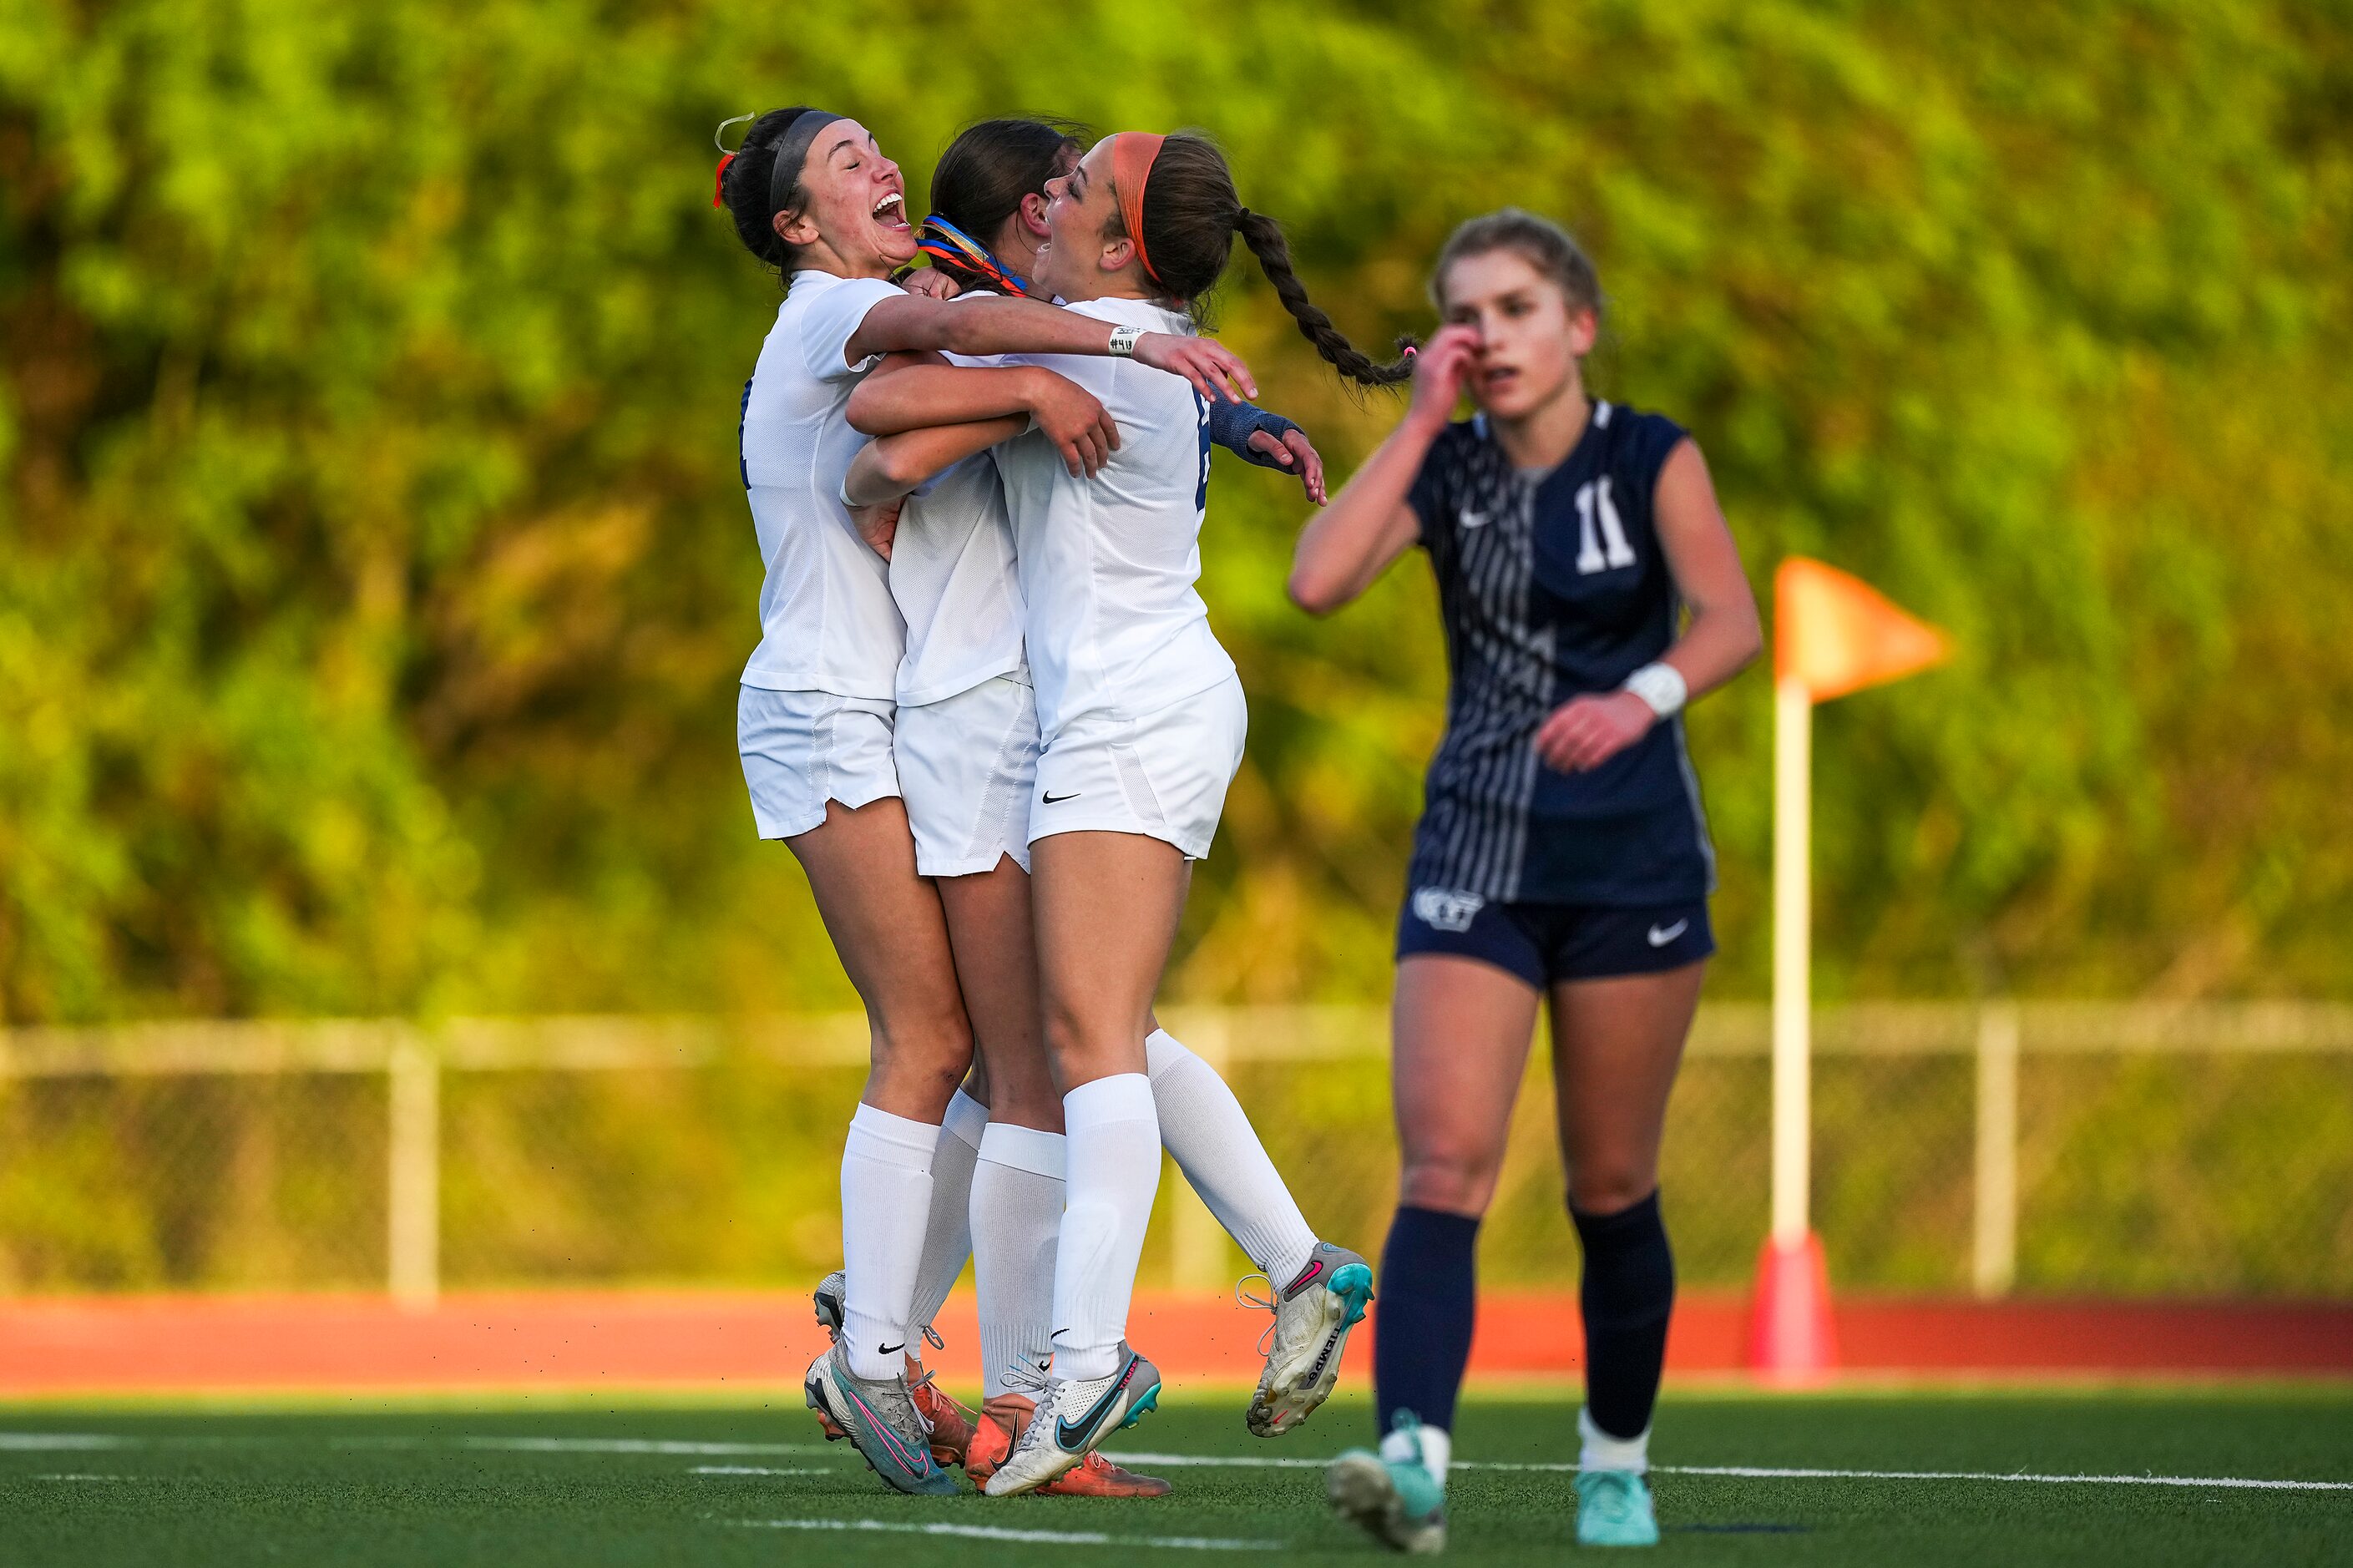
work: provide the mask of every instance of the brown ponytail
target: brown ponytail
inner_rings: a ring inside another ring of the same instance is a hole
[[[1242,207],[1223,154],[1207,137],[1179,132],[1166,137],[1151,166],[1141,201],[1142,247],[1150,258],[1152,273],[1171,296],[1194,306],[1211,291],[1229,261],[1233,236],[1239,232],[1304,335],[1340,374],[1366,385],[1390,385],[1410,378],[1410,358],[1385,366],[1357,350],[1311,300],[1294,271],[1283,231],[1274,219]],[[1110,233],[1126,233],[1121,219],[1113,215]]]

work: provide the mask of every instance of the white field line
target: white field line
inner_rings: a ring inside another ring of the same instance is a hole
[[[681,1456],[731,1456],[783,1455],[825,1451],[813,1445],[763,1443],[705,1442],[645,1439],[470,1436],[459,1440],[468,1448],[527,1452],[666,1455]]]
[[[702,1476],[753,1477],[793,1477],[833,1474],[838,1472],[823,1468],[780,1468],[741,1466],[694,1466],[688,1473]]]
[[[2353,1491],[2353,1482],[2242,1478],[2208,1478],[2118,1474],[2049,1474],[2022,1472],[1938,1471],[1728,1466],[1651,1466],[1652,1473],[1749,1479],[1807,1479],[1943,1480],[2063,1484],[2140,1485],[2198,1489],[2230,1489],[2305,1491]],[[1321,1468],[1328,1460],[1295,1458],[1204,1456],[1105,1450],[1116,1461],[1141,1466],[1286,1468]],[[1575,1473],[1578,1468],[1574,1462],[1504,1462],[1453,1460],[1450,1469],[1532,1473]]]
[[[742,1520],[727,1521],[741,1528],[792,1530],[887,1532],[1026,1543],[1104,1545],[1218,1551],[1281,1551],[1286,1543],[1273,1541],[1221,1538],[1116,1535],[1096,1531],[1059,1531],[957,1524],[896,1522],[870,1520]]]
[[[50,1473],[35,1476],[34,1479],[47,1481],[75,1482],[100,1481],[117,1481],[131,1479],[123,1476],[89,1473]]]
[[[131,1439],[110,1436],[89,1434],[0,1432],[0,1451],[41,1451],[104,1449],[129,1446]]]

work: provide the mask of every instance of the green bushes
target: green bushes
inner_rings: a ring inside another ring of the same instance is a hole
[[[754,844],[731,747],[733,680],[755,636],[756,561],[731,452],[736,396],[776,296],[707,204],[710,125],[749,108],[812,98],[865,117],[922,188],[928,158],[965,119],[1024,108],[1221,136],[1249,202],[1290,222],[1311,287],[1360,341],[1427,326],[1423,267],[1453,221],[1509,200],[1558,214],[1590,242],[1614,307],[1597,384],[1685,420],[1702,441],[1757,581],[1789,550],[1852,567],[1960,637],[1953,668],[1825,710],[1817,766],[1821,979],[1826,994],[2344,992],[2353,876],[2351,658],[2340,634],[2353,555],[2348,285],[2351,21],[2341,4],[1831,9],[1772,3],[1294,6],[1274,31],[1243,14],[1083,6],[1029,34],[976,4],[630,11],[550,2],[71,5],[28,0],[0,22],[0,1018],[838,1005],[846,992],[785,852]],[[1219,468],[1204,589],[1253,696],[1251,752],[1197,896],[1173,991],[1204,1000],[1377,995],[1421,761],[1439,727],[1442,658],[1418,566],[1330,625],[1289,611],[1279,581],[1303,504],[1271,475]],[[1755,677],[1699,709],[1693,730],[1725,863],[1718,992],[1756,994],[1765,977],[1767,700]],[[1389,416],[1338,395],[1245,264],[1229,283],[1222,327],[1345,473]]]

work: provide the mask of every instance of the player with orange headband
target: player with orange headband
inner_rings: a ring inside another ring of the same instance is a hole
[[[850,465],[844,500],[879,510],[904,498],[895,522],[876,515],[872,534],[907,628],[892,746],[920,872],[937,887],[986,1081],[954,1100],[934,1169],[934,1202],[911,1326],[928,1325],[970,1255],[978,1300],[984,1402],[967,1440],[951,1412],[934,1426],[934,1451],[956,1457],[973,1481],[984,1484],[1028,1426],[1052,1354],[1052,1259],[1065,1205],[1062,1099],[1049,1065],[1039,1016],[1028,845],[1039,738],[1011,522],[995,456],[976,451],[931,479],[920,448],[966,443],[962,426],[870,444]],[[1249,1257],[1266,1291],[1240,1297],[1274,1316],[1245,1420],[1252,1432],[1271,1437],[1296,1428],[1333,1391],[1353,1316],[1345,1270],[1365,1259],[1316,1236],[1236,1097],[1213,1067],[1161,1027],[1145,1042],[1162,1147]],[[1001,118],[970,126],[944,151],[934,173],[923,247],[965,290],[958,301],[1023,292],[1047,231],[1047,183],[1076,170],[1086,146],[1068,125]],[[887,426],[909,409],[894,387],[941,390],[931,370],[1012,401],[996,356],[892,354],[860,384],[848,406],[854,427]],[[1313,501],[1323,500],[1320,464],[1303,433],[1249,404],[1212,404],[1211,440],[1271,467],[1258,440],[1291,460]],[[1060,1494],[1143,1497],[1166,1491],[1167,1483],[1118,1470],[1098,1451],[1042,1489]],[[820,1320],[839,1322],[838,1275],[818,1289]],[[998,433],[1008,440],[1027,426],[1014,418]]]
[[[1113,326],[1112,357],[1016,356],[1069,377],[1098,398],[1118,429],[1120,442],[1094,475],[1074,474],[1033,434],[1008,439],[1004,421],[887,436],[889,443],[923,443],[920,463],[893,453],[893,468],[932,471],[994,442],[1011,516],[1041,742],[1028,826],[1044,1034],[1063,1105],[1066,1200],[1055,1268],[1051,1378],[1019,1443],[987,1482],[990,1496],[1033,1490],[1075,1466],[1108,1435],[1154,1407],[1160,1378],[1124,1341],[1130,1295],[1160,1172],[1162,1143],[1146,1058],[1150,1011],[1187,892],[1190,862],[1208,854],[1248,722],[1242,688],[1195,590],[1208,468],[1208,406],[1183,379],[1119,360],[1120,345],[1155,332],[1193,332],[1193,308],[1219,280],[1239,233],[1318,353],[1344,374],[1370,385],[1405,380],[1410,367],[1380,365],[1356,349],[1306,298],[1278,224],[1242,206],[1221,153],[1201,136],[1124,133],[1099,143],[1069,175],[1048,182],[1047,237],[1031,269],[1032,291]],[[1371,1279],[1363,1260],[1335,1249],[1325,1267],[1290,1285],[1343,1325],[1361,1314]],[[1008,374],[940,367],[892,376],[894,408],[916,408],[925,382],[938,387],[937,409],[973,406],[971,377]],[[905,423],[944,425],[958,416],[935,412]]]

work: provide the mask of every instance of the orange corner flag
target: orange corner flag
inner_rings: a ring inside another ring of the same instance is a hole
[[[1790,556],[1782,562],[1776,574],[1776,680],[1797,679],[1817,703],[1904,676],[1943,661],[1950,653],[1949,637],[1940,629],[1912,616],[1858,578],[1806,557]]]

